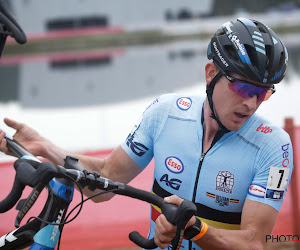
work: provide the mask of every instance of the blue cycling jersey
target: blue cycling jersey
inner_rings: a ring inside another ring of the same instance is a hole
[[[134,161],[143,169],[145,168],[154,156],[155,164],[154,177],[152,191],[162,197],[174,194],[194,202],[197,208],[197,215],[200,219],[213,227],[227,229],[240,229],[241,216],[245,199],[256,201],[269,205],[279,211],[292,173],[293,165],[292,145],[288,134],[283,130],[258,116],[254,115],[246,122],[240,130],[227,133],[204,155],[202,151],[203,128],[202,111],[204,98],[197,96],[184,97],[176,94],[167,94],[156,99],[144,112],[139,126],[132,132],[121,146]],[[151,205],[151,226],[149,234],[150,239],[154,236],[155,221],[161,212],[158,207]],[[192,249],[201,249],[195,244],[183,239],[182,248],[188,249],[188,245],[192,243]]]

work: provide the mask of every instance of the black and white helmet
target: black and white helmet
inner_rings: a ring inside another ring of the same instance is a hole
[[[285,46],[271,29],[258,21],[240,17],[236,22],[227,22],[222,25],[222,28],[217,31],[212,38],[209,44],[207,54],[208,59],[213,59],[214,62],[226,72],[234,72],[251,80],[268,84],[275,84],[280,82],[283,78],[287,69],[288,54]]]

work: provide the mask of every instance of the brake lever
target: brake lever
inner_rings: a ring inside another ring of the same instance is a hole
[[[162,212],[166,217],[169,222],[177,226],[176,234],[174,239],[172,241],[172,250],[177,250],[179,249],[183,239],[184,230],[185,226],[192,216],[196,214],[197,210],[197,209],[194,203],[188,200],[184,200],[176,210],[174,211],[174,205],[172,204],[164,203],[162,207]],[[169,206],[169,205],[173,205],[173,206]]]
[[[197,209],[194,203],[188,200],[184,200],[179,207],[178,207],[173,204],[165,203],[161,204],[161,208],[162,212],[170,223],[177,226],[177,229],[175,237],[172,241],[172,250],[177,250],[179,249],[183,239],[184,228],[185,226],[192,216],[196,214]],[[130,233],[129,237],[131,241],[138,245],[148,249],[153,249],[157,247],[154,241],[154,238],[150,240],[143,237],[137,232],[135,231]]]
[[[16,207],[17,210],[19,210],[19,212],[16,218],[15,223],[15,227],[17,228],[19,227],[22,220],[27,213],[31,208],[36,201],[40,194],[43,189],[44,189],[45,185],[40,183],[33,189],[31,193],[27,198],[28,199],[23,199],[19,201]]]
[[[5,2],[1,0],[0,3],[0,22],[4,24],[6,26],[5,30],[8,29],[9,33],[6,34],[9,35],[13,37],[19,44],[24,44],[27,42],[27,38],[25,33],[24,32],[11,13],[11,12],[8,7],[8,4]]]

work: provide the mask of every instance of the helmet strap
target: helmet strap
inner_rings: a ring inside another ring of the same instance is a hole
[[[212,145],[212,146],[226,133],[230,132],[221,122],[216,115],[214,110],[214,106],[212,98],[214,88],[217,82],[222,76],[222,74],[220,70],[211,81],[209,85],[208,83],[206,86],[206,91],[209,104],[210,108],[212,112],[210,117],[214,119],[218,123],[219,127],[219,128],[213,140]]]

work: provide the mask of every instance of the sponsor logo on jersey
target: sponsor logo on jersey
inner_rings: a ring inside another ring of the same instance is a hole
[[[217,49],[217,45],[215,41],[213,44],[213,46],[215,50],[217,55],[223,64],[227,67],[230,66],[228,64],[221,54],[218,48]]]
[[[266,191],[266,195],[265,197],[269,199],[277,200],[281,200],[283,199],[284,191],[276,190],[267,189]]]
[[[167,157],[165,161],[165,165],[169,171],[172,171],[170,172],[178,174],[182,172],[183,172],[184,168],[184,166],[180,159],[174,156],[169,156],[171,157]]]
[[[250,195],[258,197],[263,198],[265,197],[266,189],[266,188],[260,185],[256,184],[252,184],[252,186],[251,184],[248,191],[248,195],[249,193]]]
[[[229,198],[218,195],[216,195],[215,201],[218,205],[219,203],[219,206],[228,206],[229,204]]]
[[[288,151],[289,147],[289,143],[282,146],[283,156],[282,154],[283,159],[282,164],[283,167],[287,167],[289,163],[289,157],[288,159],[289,153]]]
[[[164,174],[160,179],[161,182],[165,182],[165,184],[169,187],[170,187],[175,190],[179,190],[180,187],[182,182],[181,180],[174,178],[169,179],[169,178],[168,174]]]
[[[153,105],[157,103],[158,103],[159,99],[160,98],[156,98],[146,109],[144,112],[148,109]]]
[[[219,171],[218,175],[216,177],[216,190],[231,194],[234,184],[234,175],[228,171]]]
[[[139,127],[142,121],[143,117],[141,116],[135,124],[128,136],[127,138],[128,138],[134,134],[135,132]]]
[[[232,199],[218,195],[213,194],[208,192],[206,192],[206,196],[210,197],[216,200],[214,201],[219,204],[221,206],[229,206],[229,203],[237,203],[235,204],[239,203],[239,200],[237,199]]]
[[[127,139],[126,144],[132,151],[135,154],[140,157],[144,155],[144,154],[150,149],[141,143],[134,141],[134,135],[129,135]]]
[[[261,125],[255,130],[259,132],[259,131],[266,134],[269,133],[273,132],[272,131],[272,129],[271,128],[267,126],[263,126],[263,124],[259,124]]]
[[[190,98],[186,97],[182,97],[177,100],[177,105],[181,110],[185,110],[185,111],[189,109],[190,108],[192,104],[192,100]]]

